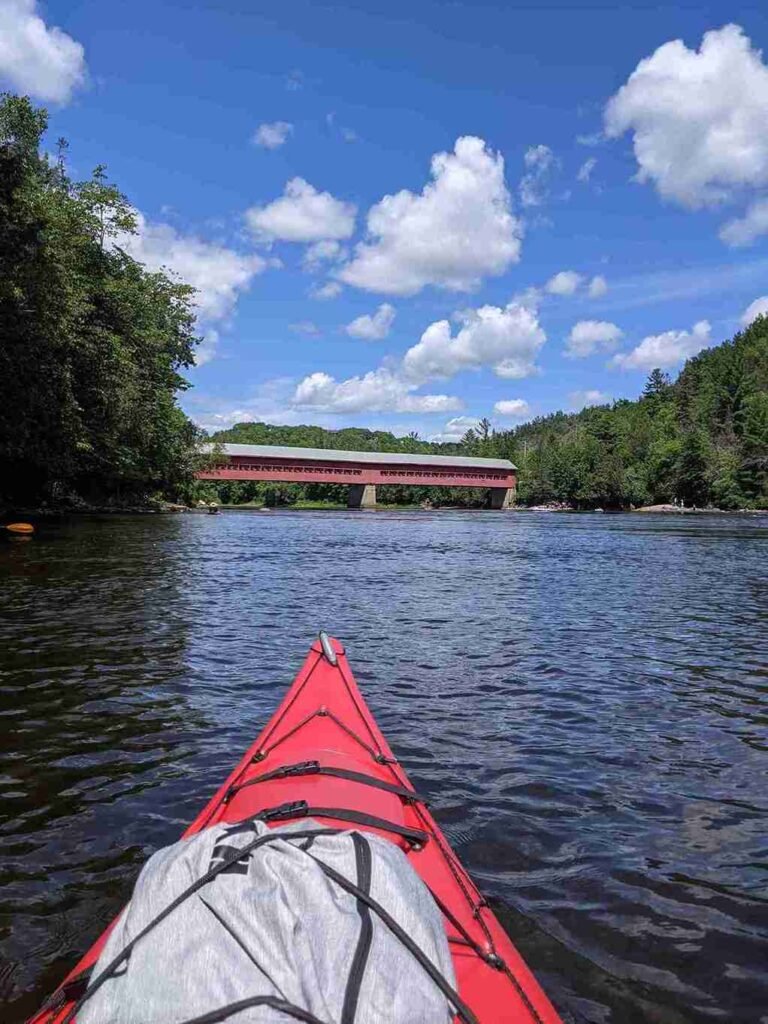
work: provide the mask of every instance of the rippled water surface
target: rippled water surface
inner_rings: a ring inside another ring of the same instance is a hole
[[[293,677],[318,626],[341,637],[368,701],[417,788],[430,794],[439,822],[567,1020],[583,1022],[768,1022],[768,518],[460,513],[245,513],[91,519],[44,524],[30,543],[0,541],[0,1001],[3,1021],[18,1022],[31,1012],[121,906],[143,861],[155,848],[175,840],[255,735]]]

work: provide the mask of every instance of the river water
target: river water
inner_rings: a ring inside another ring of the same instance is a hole
[[[295,674],[318,627],[341,637],[365,696],[417,789],[428,794],[446,834],[567,1020],[602,1023],[768,1022],[768,517],[668,517],[446,512],[308,513],[287,512],[78,519],[43,525],[31,542],[0,541],[0,1001],[4,1023],[24,1020],[126,900],[141,864],[154,849],[175,840],[249,744]]]

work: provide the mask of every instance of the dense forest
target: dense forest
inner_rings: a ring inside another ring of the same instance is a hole
[[[65,165],[66,145],[62,139],[53,158],[41,149],[48,116],[26,99],[6,94],[0,100],[0,496],[7,505],[70,501],[144,500],[157,492],[179,496],[189,491],[200,432],[177,406],[176,395],[188,385],[179,372],[192,364],[196,341],[190,288],[161,273],[150,273],[115,244],[121,233],[135,230],[134,213],[122,193],[107,181],[100,167],[85,183],[70,180]]]
[[[432,444],[413,435],[400,438],[388,433],[354,429],[328,431],[316,426],[274,426],[263,423],[243,423],[214,435],[221,442],[299,445],[311,447],[458,454],[509,458],[519,467],[519,502],[526,504],[564,502],[575,508],[626,508],[677,500],[689,506],[731,509],[768,507],[768,317],[761,316],[733,339],[688,360],[674,382],[659,370],[652,371],[638,400],[587,408],[576,414],[554,413],[508,431],[496,431],[486,419],[467,433],[460,444]],[[344,501],[344,490],[327,485],[279,485],[237,482],[217,486],[222,501],[266,500],[271,503],[290,503],[302,498]],[[380,500],[398,503],[430,500],[440,504],[480,504],[485,498],[481,492],[427,488],[380,487]]]
[[[610,406],[588,408],[575,415],[554,414],[492,438],[490,448],[515,460],[520,470],[522,500],[533,502],[560,500],[579,508],[640,506],[677,500],[689,506],[705,507],[711,505],[726,509],[768,507],[768,317],[759,317],[752,325],[729,341],[689,359],[674,383],[659,370],[653,370],[638,401],[619,401]],[[484,446],[481,439],[469,442],[473,449]]]

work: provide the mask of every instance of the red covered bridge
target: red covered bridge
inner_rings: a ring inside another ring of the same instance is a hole
[[[198,478],[208,480],[252,480],[309,483],[349,484],[349,508],[372,507],[376,504],[376,484],[485,488],[490,489],[490,507],[496,509],[507,508],[514,499],[516,487],[516,468],[509,460],[452,456],[440,456],[379,452],[368,452],[276,446],[223,444],[224,463],[219,466],[197,473]]]

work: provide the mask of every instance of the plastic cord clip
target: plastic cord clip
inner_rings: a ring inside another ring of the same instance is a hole
[[[255,816],[261,820],[268,821],[300,817],[306,816],[308,809],[308,804],[305,800],[289,802],[264,810]]]

